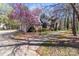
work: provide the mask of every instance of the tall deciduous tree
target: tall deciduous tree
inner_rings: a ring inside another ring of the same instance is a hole
[[[76,10],[73,8],[75,4],[70,3],[72,4],[71,5],[73,9],[73,15],[72,26],[72,32],[74,36],[78,35],[76,33],[76,23],[75,25],[76,21],[75,16],[76,12],[75,14]]]
[[[15,19],[19,19],[21,23],[21,26],[20,29],[22,30],[23,29],[26,32],[28,28],[30,28],[31,26],[38,25],[40,24],[39,17],[35,15],[35,13],[32,13],[29,9],[27,9],[25,5],[22,4],[19,4],[17,3],[17,4],[14,4],[14,9],[13,12],[11,13],[11,17]],[[24,25],[23,24],[24,24]],[[23,26],[22,26],[23,25]]]

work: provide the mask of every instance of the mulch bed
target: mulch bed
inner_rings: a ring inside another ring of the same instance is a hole
[[[26,40],[30,38],[37,38],[38,39],[42,37],[42,36],[38,34],[40,33],[33,32],[29,32],[27,33],[20,33],[16,35],[12,35],[11,38],[19,40]]]

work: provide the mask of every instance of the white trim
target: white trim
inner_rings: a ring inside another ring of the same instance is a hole
[[[18,30],[2,30],[1,29],[0,34],[6,34],[16,32]]]

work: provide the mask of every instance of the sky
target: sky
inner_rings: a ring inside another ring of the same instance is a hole
[[[29,9],[40,8],[40,7],[43,8],[47,6],[51,5],[55,5],[51,3],[28,3],[25,5],[29,7]],[[47,7],[47,8],[48,8],[49,7]]]
[[[29,9],[32,10],[36,8],[41,8],[44,9],[44,11],[45,13],[49,13],[47,11],[51,10],[52,9],[53,10],[54,8],[53,7],[56,6],[58,3],[24,3]],[[5,11],[7,9],[7,10],[11,10],[10,5],[13,5],[13,3],[10,4],[8,5],[8,3],[0,4],[0,9],[2,9],[2,11],[4,10]],[[58,8],[58,7],[57,7]],[[3,9],[2,9],[3,8]]]
[[[32,10],[32,9],[36,8],[40,8],[49,9],[51,6],[51,5],[55,5],[57,3],[25,3],[25,4],[28,8]],[[0,4],[0,8],[2,5],[3,4]],[[50,4],[50,7],[49,6]]]

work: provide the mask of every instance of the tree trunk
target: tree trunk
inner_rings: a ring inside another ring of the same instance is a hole
[[[69,28],[69,17],[67,17],[67,31]]]
[[[78,32],[78,18],[76,21],[76,28]]]
[[[61,23],[61,19],[59,22],[59,30],[61,30],[61,25],[62,27]]]
[[[64,20],[64,31],[66,28],[66,17]]]
[[[78,10],[76,8],[74,3],[70,3],[71,6],[75,12],[78,18],[78,22],[79,21],[79,17]]]
[[[56,22],[54,30],[56,31],[57,29],[58,22],[57,24]]]
[[[75,21],[76,23],[75,16],[75,10],[73,8],[73,14],[72,25],[72,32],[75,37],[76,35],[76,26]]]

